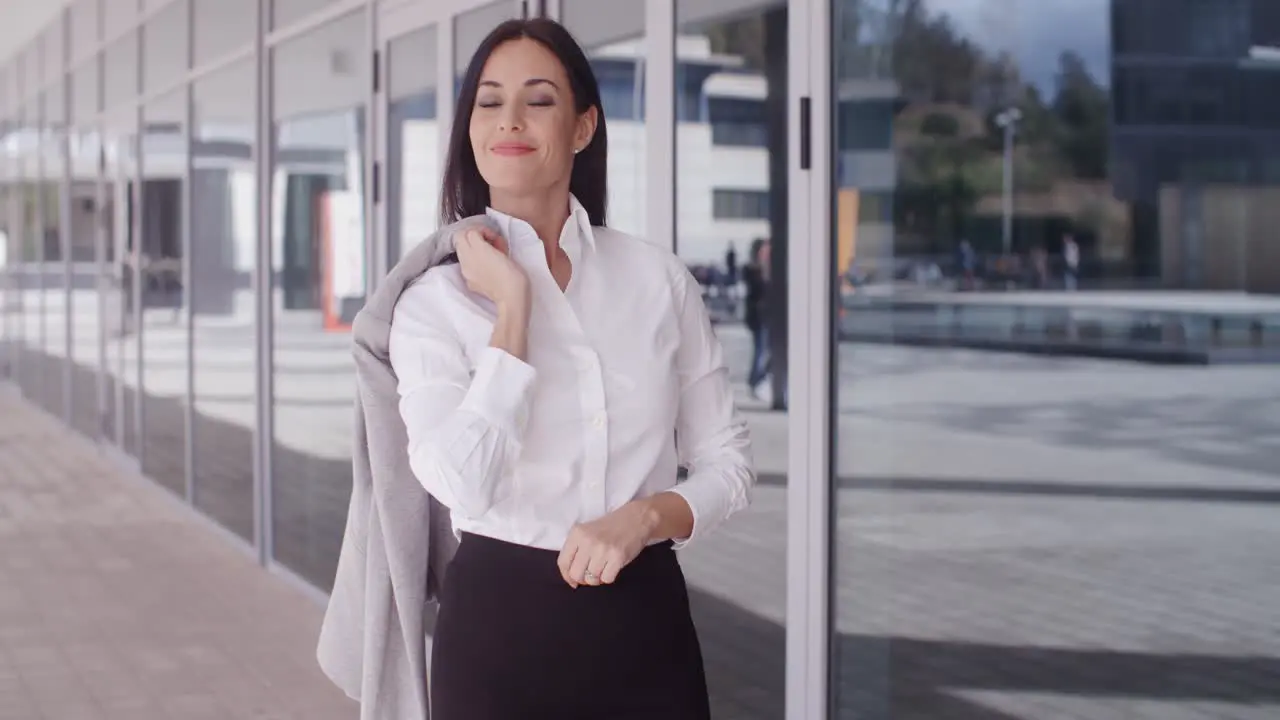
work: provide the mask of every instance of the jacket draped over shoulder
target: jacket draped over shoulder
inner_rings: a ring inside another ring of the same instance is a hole
[[[360,720],[424,720],[428,719],[426,625],[431,603],[436,600],[445,567],[457,548],[447,509],[428,494],[410,469],[406,428],[400,414],[396,376],[389,362],[390,326],[395,306],[406,287],[452,254],[456,233],[479,224],[499,230],[491,220],[478,215],[444,227],[420,243],[383,278],[353,322],[352,336],[357,385],[352,490],[344,536],[333,586],[320,633],[316,656],[324,673],[350,697],[361,703]]]

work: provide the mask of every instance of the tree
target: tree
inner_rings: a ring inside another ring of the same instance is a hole
[[[1060,153],[1077,178],[1102,179],[1107,177],[1107,161],[1109,126],[1109,94],[1091,76],[1082,58],[1076,53],[1068,51],[1060,55],[1053,110],[1060,127]]]

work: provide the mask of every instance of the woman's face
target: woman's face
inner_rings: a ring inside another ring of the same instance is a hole
[[[566,71],[555,55],[536,41],[523,38],[503,43],[492,52],[482,71],[470,123],[470,139],[480,173],[493,191],[521,195],[568,183],[575,149],[585,148],[594,132],[596,122],[595,107],[580,115],[575,110],[575,104]]]

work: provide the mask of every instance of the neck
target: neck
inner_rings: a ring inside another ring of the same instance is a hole
[[[569,200],[570,194],[567,187],[561,188],[557,187],[544,192],[540,192],[527,195],[513,195],[491,191],[490,205],[493,209],[516,218],[523,220],[531,225],[542,242],[549,265],[556,255],[562,230],[569,216]]]

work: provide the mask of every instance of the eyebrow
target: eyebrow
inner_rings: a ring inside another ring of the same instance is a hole
[[[524,87],[528,87],[540,84],[547,84],[559,91],[559,86],[554,82],[545,78],[530,78],[523,83]],[[482,87],[490,87],[501,88],[502,84],[492,80],[485,80],[478,83]]]

